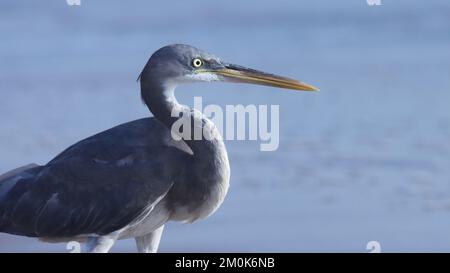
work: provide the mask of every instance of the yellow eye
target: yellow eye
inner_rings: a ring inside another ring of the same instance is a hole
[[[193,67],[198,68],[202,66],[203,65],[203,61],[201,59],[197,58],[193,59],[192,63]]]

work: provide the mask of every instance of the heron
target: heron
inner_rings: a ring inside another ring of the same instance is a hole
[[[45,242],[60,242],[77,241],[86,244],[87,252],[108,252],[117,240],[135,238],[138,252],[157,252],[164,226],[169,221],[193,222],[207,217],[214,213],[222,203],[228,191],[230,176],[230,166],[224,142],[214,123],[197,110],[192,109],[177,102],[174,92],[177,86],[186,83],[215,81],[256,84],[295,90],[312,91],[318,90],[311,85],[289,78],[267,73],[225,62],[211,54],[192,46],[181,44],[174,44],[160,48],[151,55],[139,77],[141,98],[153,116],[122,124],[82,140],[64,150],[45,165],[30,164],[10,171],[0,176],[0,232],[36,238]],[[174,134],[182,138],[175,138],[172,127],[181,117],[194,122]],[[214,136],[197,139],[188,137],[199,127],[205,135]]]

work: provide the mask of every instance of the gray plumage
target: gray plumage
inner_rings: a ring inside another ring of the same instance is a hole
[[[32,168],[10,178],[2,183],[15,182],[14,186],[1,200],[0,214],[3,232],[35,237],[74,237],[81,234],[107,234],[119,229],[130,223],[141,214],[148,204],[153,202],[172,187],[174,180],[188,184],[190,175],[187,170],[191,155],[188,147],[182,142],[176,142],[170,136],[170,131],[154,118],[146,118],[121,125],[88,138],[70,147],[45,165]]]
[[[301,90],[312,90],[310,86],[290,79],[225,63],[212,55],[187,45],[170,45],[156,51],[149,60],[139,78],[141,85],[141,97],[154,116],[123,124],[85,139],[68,148],[45,165],[29,165],[0,176],[0,232],[35,237],[50,241],[73,240],[87,240],[91,251],[107,252],[115,240],[135,236],[139,251],[148,252],[156,251],[165,221],[173,220],[191,222],[208,216],[220,206],[228,189],[230,171],[226,149],[214,124],[196,111],[181,105],[175,99],[174,92],[176,85],[188,82],[211,81],[235,81],[261,84]],[[179,118],[189,119],[192,125],[178,133],[181,139],[174,139],[171,128]],[[200,130],[205,134],[216,137],[209,139],[193,140],[195,130]]]

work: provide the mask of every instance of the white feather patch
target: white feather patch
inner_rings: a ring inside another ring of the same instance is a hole
[[[196,82],[206,82],[219,81],[219,79],[217,75],[209,72],[200,72],[202,73],[197,73],[186,75],[185,77],[191,81]]]

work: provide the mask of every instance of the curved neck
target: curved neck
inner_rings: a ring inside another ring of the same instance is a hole
[[[178,103],[174,95],[175,86],[160,83],[148,84],[141,82],[141,96],[144,102],[147,106],[151,113],[153,113],[154,117],[160,121],[170,130],[173,124],[178,118],[176,117],[172,117],[172,112],[175,110],[182,110],[184,107]]]
[[[174,95],[175,88],[174,84],[148,83],[141,83],[141,92],[142,98],[152,114],[153,113],[154,117],[164,124],[171,131],[171,135],[176,134],[190,147],[193,152],[195,157],[199,157],[203,159],[213,159],[219,157],[227,157],[225,147],[218,130],[212,122],[204,117],[200,112],[183,105],[179,104]],[[181,123],[188,127],[180,126],[176,126]],[[184,119],[185,123],[180,120]]]

